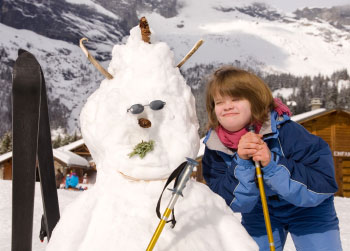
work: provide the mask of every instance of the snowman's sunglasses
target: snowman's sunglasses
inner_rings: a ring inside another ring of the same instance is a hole
[[[159,100],[155,100],[151,102],[150,103],[145,105],[137,104],[132,105],[128,110],[127,108],[127,112],[131,112],[133,114],[139,114],[143,112],[145,106],[151,106],[149,107],[153,110],[161,110],[164,106],[166,103],[163,101]]]

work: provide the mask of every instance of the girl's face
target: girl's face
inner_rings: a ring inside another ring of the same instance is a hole
[[[215,113],[220,124],[227,130],[233,132],[237,131],[241,129],[249,124],[251,120],[251,107],[249,101],[245,99],[241,99],[235,98],[228,96],[222,96],[218,94],[214,96],[215,109]]]

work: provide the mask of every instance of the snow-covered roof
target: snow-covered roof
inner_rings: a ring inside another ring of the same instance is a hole
[[[0,163],[1,163],[11,158],[12,158],[12,151],[7,153],[6,153],[2,155],[0,155]]]
[[[317,115],[326,111],[326,109],[324,108],[321,108],[317,109],[307,112],[296,115],[291,117],[291,121],[292,120],[296,122],[298,122],[304,119]]]
[[[88,161],[84,158],[72,152],[63,150],[61,149],[53,149],[53,154],[55,158],[63,162],[68,166],[79,166],[88,167],[90,166]]]
[[[64,163],[68,166],[77,166],[88,167],[90,166],[88,161],[84,158],[72,152],[63,150],[61,149],[53,149],[53,154],[54,158],[59,160]],[[12,158],[12,152],[9,152],[2,155],[0,155],[0,163],[1,163],[11,158]]]
[[[84,145],[84,141],[85,140],[82,139],[78,140],[67,145],[57,148],[57,150],[59,150],[70,151],[75,149],[83,145]]]
[[[84,144],[84,140],[80,138],[80,140],[73,142],[69,144],[53,150],[54,157],[56,157],[65,163],[69,166],[68,162],[72,164],[73,163],[74,163],[73,159],[75,159],[77,164],[78,163],[82,163],[77,165],[82,166],[89,166],[87,160],[80,156],[71,152],[70,151],[77,148],[78,147],[82,146]],[[298,122],[309,117],[311,117],[317,115],[326,111],[326,109],[324,108],[320,108],[311,111],[292,116],[291,120]],[[204,153],[205,146],[203,142],[204,138],[204,136],[200,141],[200,148],[198,153],[197,156],[198,157],[202,156]],[[12,157],[12,152],[11,152],[1,155],[0,156],[0,163]],[[58,158],[58,156],[62,156],[62,159]],[[64,158],[63,155],[67,155]],[[71,157],[67,156],[70,155]],[[72,156],[74,155],[75,157]],[[63,160],[68,160],[66,161]]]

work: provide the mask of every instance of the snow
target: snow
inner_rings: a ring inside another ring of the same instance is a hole
[[[12,158],[12,152],[10,152],[0,155],[0,163],[1,163],[6,160]]]
[[[59,127],[56,129],[51,130],[51,140],[53,141],[57,139],[59,137],[61,137],[61,139],[65,138],[67,135],[68,134],[64,131],[66,130],[61,127]]]
[[[198,152],[197,157],[200,157],[204,155],[205,148],[205,144],[203,142],[205,138],[206,137],[204,137],[200,139],[200,147]]]
[[[221,12],[220,8],[233,9],[240,5],[248,5],[247,1],[238,1],[220,0],[214,1],[205,0],[201,1],[187,1],[177,16],[170,18],[165,18],[156,13],[140,13],[148,18],[150,27],[157,31],[160,40],[166,41],[176,52],[176,62],[180,60],[201,37],[205,42],[200,49],[201,53],[195,54],[184,67],[190,67],[200,63],[208,64],[212,63],[221,64],[228,64],[237,61],[268,72],[278,72],[291,73],[295,75],[316,75],[320,73],[328,75],[339,69],[350,68],[350,62],[345,55],[350,54],[350,46],[348,40],[348,33],[337,29],[326,22],[313,22],[305,20],[297,20],[290,17],[291,22],[273,21],[246,15],[237,11]],[[277,2],[272,2],[273,6],[278,6]],[[281,16],[287,16],[282,11]],[[177,27],[181,24],[182,28]]]
[[[157,31],[158,40],[166,42],[174,50],[175,63],[179,62],[199,39],[203,38],[205,42],[182,68],[186,68],[200,64],[231,64],[239,61],[243,65],[271,73],[289,73],[299,76],[308,75],[315,76],[319,74],[329,75],[338,70],[350,69],[350,62],[347,57],[350,53],[349,33],[338,29],[325,22],[313,22],[305,20],[295,20],[293,16],[286,13],[293,8],[288,5],[299,7],[306,5],[320,7],[349,3],[349,1],[297,1],[299,2],[270,0],[264,2],[281,12],[281,16],[288,19],[291,23],[285,23],[280,20],[272,21],[256,17],[252,17],[236,11],[222,12],[219,8],[234,8],[238,6],[247,6],[254,1],[206,0],[201,1],[193,0],[179,2],[185,7],[179,9],[179,14],[171,18],[165,18],[155,13],[141,12],[136,14],[140,17],[144,15],[148,18],[151,29]],[[42,66],[45,75],[50,101],[58,100],[67,118],[68,124],[67,129],[70,134],[80,127],[78,120],[79,114],[86,99],[96,88],[101,79],[101,75],[88,61],[78,46],[78,40],[74,45],[58,40],[48,38],[27,30],[17,29],[0,24],[0,48],[5,50],[8,55],[4,60],[8,63],[17,58],[18,47],[29,50],[38,60]],[[101,20],[92,18],[92,23],[82,19],[70,12],[65,12],[64,18],[79,25],[82,34],[88,36],[93,55],[110,55],[113,45],[113,41],[119,41],[120,32],[114,29],[115,35],[109,31],[110,27]],[[70,3],[85,4],[94,8],[100,13],[109,14],[118,18],[92,0],[69,0]],[[72,79],[66,80],[63,75],[68,72],[72,73]],[[101,36],[109,37],[106,41],[101,41]],[[101,62],[104,67],[109,62]]]
[[[0,227],[0,250],[5,251],[11,251],[11,207],[12,185],[11,181],[0,180]],[[335,206],[340,223],[340,231],[343,250],[350,250],[350,225],[347,223],[350,216],[350,198],[335,197]],[[41,243],[38,237],[39,233],[41,216],[43,212],[40,185],[37,181],[36,185],[34,209],[33,243],[33,251],[44,251],[47,245],[46,238],[44,243]],[[78,198],[94,186],[90,186],[88,190],[83,192],[69,191],[62,189],[58,189],[58,195],[61,214],[66,209],[69,204],[79,199]],[[296,250],[289,235],[288,237],[284,251],[294,251]],[[75,224],[81,224],[78,220],[72,223]],[[164,233],[161,234],[159,241],[161,241]],[[166,228],[162,231],[171,231]],[[234,215],[239,218],[239,213]],[[156,207],[156,201],[153,206]]]
[[[81,114],[81,125],[85,143],[91,151],[95,151],[93,159],[99,162],[100,156],[109,159],[111,163],[118,163],[120,171],[132,176],[136,175],[140,178],[166,178],[177,165],[183,161],[185,152],[190,157],[196,157],[198,147],[196,129],[198,125],[195,110],[190,109],[188,104],[194,104],[194,98],[179,71],[174,65],[172,52],[167,47],[165,43],[145,44],[144,42],[140,43],[140,32],[138,27],[130,32],[134,33],[129,38],[127,45],[116,45],[113,50],[113,58],[119,59],[111,62],[108,70],[116,79],[103,81],[100,88],[90,97]],[[128,157],[128,153],[132,152],[134,146],[142,141],[146,141],[155,140],[155,154],[147,156],[143,159]],[[156,112],[147,107],[142,114],[134,115],[125,111],[133,104],[148,104],[154,100],[161,100],[166,102],[164,108]],[[162,127],[156,124],[154,128],[146,129],[139,127],[138,120],[142,117],[152,121],[162,120]],[[165,168],[153,168],[149,170],[144,166],[151,166],[159,162],[158,158],[165,163],[175,163]],[[194,143],[189,145],[184,139],[177,139],[175,132],[170,135],[169,131],[184,131],[183,137]],[[171,101],[173,96],[178,96],[181,92],[185,96],[174,107]],[[177,142],[185,145],[179,148],[176,143],[167,146],[168,142]],[[175,115],[179,110],[183,112],[182,119]],[[115,166],[98,171],[114,170]],[[157,177],[144,177],[144,175],[153,176]],[[130,169],[129,165],[136,166]],[[96,144],[102,146],[97,148]],[[140,165],[140,170],[136,167]]]
[[[284,1],[276,0],[264,0],[258,2],[264,2],[270,4],[268,5],[274,6],[279,9],[290,12],[296,11],[294,10],[298,9],[302,9],[306,7],[311,8],[330,8],[334,6],[348,5],[349,4],[349,0],[331,0],[333,1],[325,0],[306,0],[308,1],[302,0]],[[256,0],[251,0],[249,1],[244,1],[247,2],[256,2]]]
[[[72,152],[68,151],[53,149],[53,153],[55,157],[56,158],[67,164],[67,166],[77,166],[88,167],[90,166],[88,161],[84,158]]]
[[[74,149],[75,147],[73,146],[78,146],[84,144],[84,140],[79,140],[71,144],[57,149],[53,149],[52,151],[54,158],[60,160],[65,163],[69,166],[76,166],[89,167],[90,165],[88,161],[84,158],[79,156],[79,155],[69,151],[72,150],[68,148],[70,148]],[[12,152],[10,152],[0,155],[0,163],[4,162],[4,161],[9,159],[12,158]]]
[[[281,88],[276,90],[272,92],[273,96],[274,97],[281,96],[286,99],[288,99],[293,93],[293,88]]]
[[[289,72],[296,74],[328,74],[339,68],[349,67],[349,61],[345,55],[349,55],[350,47],[343,33],[326,23],[312,24],[304,20],[287,24],[248,17],[243,14],[218,12],[216,6],[231,7],[233,2],[226,0],[214,1],[186,1],[180,14],[174,18],[166,19],[157,14],[147,14],[152,30],[157,30],[159,40],[167,41],[177,52],[175,56],[166,43],[158,42],[156,34],[152,38],[152,45],[140,42],[140,35],[137,27],[133,29],[126,45],[116,45],[112,52],[113,58],[107,70],[114,76],[114,80],[104,80],[98,90],[90,96],[81,113],[81,126],[84,139],[97,165],[98,175],[96,184],[87,191],[77,192],[58,190],[62,217],[55,230],[47,250],[95,250],[140,250],[146,247],[159,221],[155,214],[154,209],[166,177],[187,157],[196,157],[200,145],[197,133],[198,125],[195,112],[194,99],[180,72],[175,66],[199,38],[204,38],[205,44],[184,66],[189,67],[197,62],[206,63],[218,62],[227,63],[237,60],[258,65],[267,70]],[[229,250],[256,250],[256,246],[239,223],[237,215],[233,214],[222,199],[202,184],[190,180],[184,194],[176,206],[177,226],[173,229],[166,227],[157,246],[160,250],[168,250],[172,242],[172,250],[204,250],[208,249]],[[67,58],[81,58],[73,45],[44,38],[32,32],[15,30],[0,24],[0,37],[10,34],[8,40],[23,45],[28,42],[22,38],[27,37],[35,44],[43,44],[45,50],[58,51],[63,48],[71,48],[72,53]],[[11,183],[0,180],[0,221],[1,225],[0,250],[10,250],[11,216]],[[347,209],[350,204],[350,199],[336,198],[335,202],[340,220],[341,236],[345,250],[350,248],[350,227],[344,223],[350,215]],[[137,156],[131,158],[127,156],[137,143],[155,140],[155,148],[142,159]],[[162,110],[152,111],[148,105],[141,114],[126,113],[127,109],[134,104],[145,105],[156,99],[165,101],[166,105]],[[36,184],[34,234],[39,232],[42,211],[39,184]],[[343,43],[341,50],[331,42],[325,43],[322,30],[333,30],[337,36],[336,43]],[[153,121],[150,128],[139,128],[138,121],[141,117]],[[39,243],[38,238],[33,236],[33,250],[45,250],[46,244]],[[59,85],[70,85],[69,81],[54,77]],[[57,90],[58,97],[68,96],[63,88]],[[165,205],[171,194],[168,190],[162,197]],[[294,250],[289,237],[285,250]],[[69,2],[95,4],[91,1],[70,0]],[[302,114],[292,117],[296,122],[302,118]],[[183,28],[174,28],[180,23],[184,24]],[[128,176],[140,181],[129,181]],[[316,110],[306,116],[317,114]],[[65,68],[70,69],[71,64],[67,64]],[[66,18],[75,19],[68,14]],[[98,31],[90,34],[99,35]]]
[[[168,177],[187,157],[196,158],[199,148],[198,123],[196,115],[194,97],[174,61],[174,55],[166,43],[157,41],[152,35],[150,44],[142,41],[139,26],[132,28],[126,44],[115,45],[112,52],[113,57],[108,69],[114,79],[104,79],[100,86],[88,99],[80,115],[81,129],[85,144],[89,149],[95,162],[98,175],[94,187],[85,192],[66,208],[52,235],[47,251],[141,250],[146,248],[159,222],[154,211],[156,203]],[[215,250],[257,250],[257,245],[242,226],[221,197],[213,193],[206,185],[191,180],[187,183],[183,198],[178,199],[176,206],[177,224],[174,230],[166,226],[160,240],[157,244],[157,250]],[[143,157],[129,155],[139,143],[153,141],[153,149]],[[164,194],[160,212],[164,212],[166,203],[170,200],[171,192],[167,190]],[[145,108],[139,114],[133,114],[129,108],[136,104]],[[164,106],[156,110],[149,104],[156,100],[161,100]],[[148,127],[143,127],[139,120],[148,121]],[[242,241],[232,246],[234,240]],[[136,243],[133,236],[137,236]]]
[[[326,111],[326,109],[324,108],[320,108],[318,109],[317,109],[307,112],[292,116],[291,119],[292,120],[296,122],[298,122],[304,119],[309,117],[314,116],[321,113]]]
[[[88,167],[90,166],[88,161],[84,158],[74,153],[69,151],[70,146],[74,149],[75,148],[71,146],[81,145],[85,143],[81,140],[77,140],[79,141],[74,142],[68,146],[62,147],[57,149],[53,149],[53,155],[56,159],[60,160],[65,163],[69,166],[77,166]],[[0,163],[1,163],[6,160],[12,158],[12,151],[1,155],[0,156]]]
[[[0,23],[0,48],[4,49],[8,55],[4,60],[10,62],[16,60],[19,48],[25,49],[31,52],[37,59],[42,66],[45,77],[49,100],[52,101],[59,100],[63,110],[67,109],[70,112],[67,114],[68,132],[73,133],[76,129],[80,127],[77,119],[81,110],[81,108],[87,97],[96,87],[96,82],[101,80],[100,73],[90,64],[81,50],[78,46],[78,40],[76,46],[67,42],[59,40],[51,39],[28,30],[18,29],[13,28]],[[71,72],[76,77],[71,80],[67,80],[63,77],[65,72]],[[53,131],[52,139],[57,137],[60,133],[62,137],[62,130],[57,130],[57,133]],[[85,75],[89,75],[89,83],[84,82]],[[105,28],[101,26],[101,30],[105,33]],[[96,29],[96,27],[92,27],[89,29]]]
[[[338,86],[338,93],[339,93],[344,89],[349,89],[350,87],[350,81],[348,80],[339,80],[338,83],[337,88]]]
[[[338,6],[347,5],[349,4],[349,0],[331,0],[333,1],[325,0],[297,0],[291,1],[269,0],[262,0],[258,1],[254,0],[239,0],[234,2],[243,5],[247,5],[251,4],[255,2],[264,3],[270,6],[272,6],[279,10],[287,12],[293,12],[297,9],[302,9],[306,7],[311,8],[330,8],[334,6]]]
[[[119,17],[113,13],[106,9],[101,6],[102,5],[97,4],[90,0],[66,0],[66,2],[74,4],[87,5],[94,8],[99,12],[115,19],[119,19]]]
[[[78,140],[69,144],[66,145],[59,148],[58,148],[59,150],[70,151],[76,149],[76,148],[81,146],[84,145],[84,139],[79,139],[81,140]]]

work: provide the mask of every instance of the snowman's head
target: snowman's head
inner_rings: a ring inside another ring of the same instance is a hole
[[[166,178],[180,164],[185,161],[185,157],[195,158],[199,148],[198,125],[195,109],[195,102],[190,88],[186,83],[177,66],[175,66],[173,53],[165,43],[159,42],[146,43],[142,40],[139,27],[135,27],[130,32],[130,36],[125,45],[114,45],[111,62],[108,69],[114,79],[102,81],[101,85],[88,99],[81,113],[81,128],[84,139],[96,163],[98,173],[120,172],[133,178],[148,180]],[[130,156],[136,146],[142,142],[154,142],[153,149],[143,157],[137,154]]]

